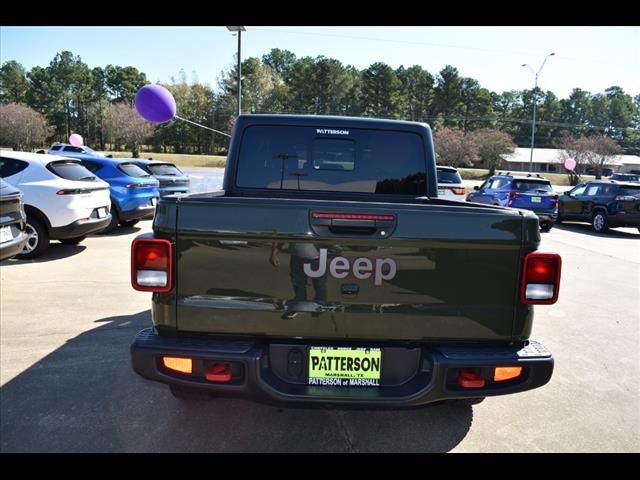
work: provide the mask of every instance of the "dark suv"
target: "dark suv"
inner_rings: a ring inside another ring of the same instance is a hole
[[[559,211],[557,223],[568,220],[587,222],[591,223],[593,230],[597,232],[604,232],[611,227],[636,227],[640,230],[640,185],[627,182],[606,181],[592,181],[580,184],[561,196],[559,202]]]
[[[608,178],[611,180],[613,180],[625,182],[634,182],[639,183],[640,181],[640,175],[636,174],[626,173],[615,173]]]

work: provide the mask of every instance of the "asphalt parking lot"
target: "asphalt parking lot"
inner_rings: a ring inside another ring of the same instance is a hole
[[[443,404],[407,410],[365,410],[270,406],[237,399],[223,399],[185,404],[173,398],[165,386],[148,382],[134,374],[129,363],[129,343],[137,331],[150,325],[150,294],[134,291],[129,284],[129,249],[132,238],[152,228],[149,220],[129,229],[121,229],[111,236],[93,235],[77,247],[55,243],[41,258],[31,261],[10,260],[0,263],[0,451],[7,452],[462,452],[640,452],[640,233],[634,229],[617,229],[605,235],[592,234],[588,225],[562,225],[543,235],[542,248],[560,253],[564,262],[560,300],[555,306],[537,307],[533,336],[551,348],[557,362],[551,383],[534,391],[489,399],[474,408]]]

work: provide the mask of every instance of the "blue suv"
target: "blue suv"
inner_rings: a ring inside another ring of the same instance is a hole
[[[159,195],[159,182],[149,174],[136,165],[134,159],[127,159],[106,157],[88,147],[76,147],[64,144],[55,144],[49,150],[51,154],[79,159],[87,169],[109,184],[111,201],[111,222],[102,233],[107,233],[115,229],[119,225],[129,227],[135,225],[139,220],[153,216]]]
[[[558,195],[554,192],[550,182],[542,177],[529,175],[525,176],[514,176],[509,173],[491,176],[480,186],[474,187],[474,191],[467,196],[467,201],[531,210],[538,216],[542,232],[549,232],[558,217]]]

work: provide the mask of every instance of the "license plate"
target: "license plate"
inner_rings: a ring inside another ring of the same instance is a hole
[[[150,201],[150,204],[153,206],[155,206],[157,202],[157,201],[156,197],[152,197]]]
[[[380,348],[323,347],[309,347],[309,353],[308,384],[322,386],[379,386],[381,371],[382,352]]]
[[[104,207],[100,208],[98,208],[97,211],[98,218],[105,218],[107,215],[107,209]]]
[[[438,189],[438,195],[443,195],[445,194],[445,190],[443,189]]]
[[[0,228],[0,243],[8,242],[9,241],[13,239],[13,235],[11,231],[11,228],[7,226]]]
[[[541,203],[541,197],[531,197],[531,202],[534,203]]]

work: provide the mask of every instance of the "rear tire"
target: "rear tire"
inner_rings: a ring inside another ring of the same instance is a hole
[[[25,229],[29,237],[22,252],[15,257],[21,259],[29,259],[37,257],[49,247],[50,239],[48,230],[44,222],[38,218],[34,217],[27,217],[26,225]]]
[[[76,245],[83,241],[85,238],[86,240],[86,235],[82,235],[82,236],[64,239],[60,239],[59,241],[63,244],[68,245]]]
[[[608,230],[609,226],[607,215],[603,210],[596,210],[593,215],[591,225],[592,223],[592,229],[597,233],[604,233]]]
[[[135,225],[139,222],[139,219],[134,219],[136,220],[122,221],[121,220],[120,225],[124,227],[131,227]]]
[[[112,202],[111,207],[111,220],[107,227],[103,230],[98,233],[106,234],[111,232],[116,229],[120,221],[119,218],[115,205]]]
[[[186,387],[173,384],[169,386],[170,391],[174,398],[185,401],[193,401],[210,400],[215,398],[213,394],[207,391],[200,389],[190,387]]]
[[[546,233],[547,233],[551,230],[553,225],[543,225],[545,226],[541,226],[541,232]]]

